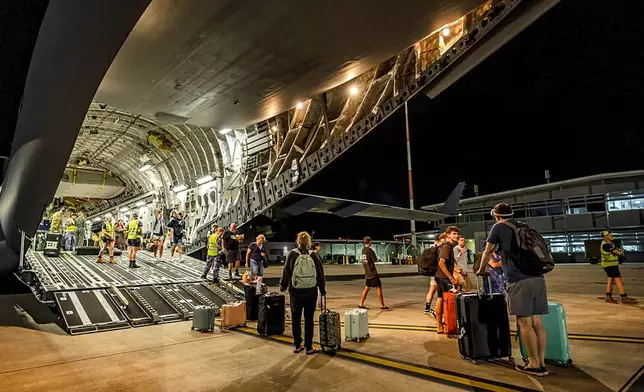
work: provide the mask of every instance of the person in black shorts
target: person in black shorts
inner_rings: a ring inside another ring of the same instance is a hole
[[[231,222],[229,230],[224,233],[222,238],[225,250],[226,260],[228,264],[229,275],[229,279],[240,279],[241,275],[239,274],[240,260],[239,242],[244,241],[244,236],[238,233],[236,224]],[[233,263],[235,266],[235,276],[232,275],[232,269]]]
[[[371,237],[364,237],[363,241],[364,245],[361,257],[362,262],[365,272],[365,278],[366,280],[365,287],[361,296],[358,307],[362,309],[368,309],[363,305],[371,288],[376,288],[378,299],[381,305],[381,309],[386,310],[391,309],[385,305],[383,294],[381,281],[375,266],[375,262],[377,261],[377,257],[375,253],[371,248]]]
[[[443,315],[443,293],[451,290],[455,290],[456,280],[453,276],[455,260],[454,259],[453,247],[457,242],[460,232],[458,228],[454,226],[450,226],[445,231],[446,237],[445,242],[441,244],[438,251],[439,267],[435,276],[435,280],[437,287],[436,293],[437,297],[436,311],[437,329],[437,334],[444,334]]]

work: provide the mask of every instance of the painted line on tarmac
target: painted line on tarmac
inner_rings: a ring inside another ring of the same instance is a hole
[[[644,386],[644,366],[642,366],[627,381],[617,392],[630,392],[632,387],[638,388],[631,390],[634,392],[643,390]]]
[[[538,392],[538,390],[495,381],[489,380],[445,370],[392,359],[378,355],[361,353],[353,350],[341,349],[334,353],[324,352],[324,354],[340,357],[348,360],[397,372],[403,374],[436,382],[458,386],[465,386],[475,388],[479,390],[494,392]],[[231,330],[246,334],[289,345],[293,345],[293,339],[283,335],[266,337],[259,335],[255,329],[244,327],[240,327]],[[313,346],[319,350],[322,348],[316,343]]]
[[[569,339],[573,340],[596,341],[600,342],[621,343],[644,344],[644,338],[640,337],[627,337],[621,336],[599,335],[573,334],[568,334]],[[432,326],[410,325],[396,324],[390,324],[370,323],[369,328],[378,329],[403,330],[429,332],[436,332],[436,327]],[[516,331],[511,331],[511,336],[516,336]],[[339,323],[344,327],[344,321]],[[315,321],[316,326],[320,324]],[[290,320],[285,321],[290,324]]]

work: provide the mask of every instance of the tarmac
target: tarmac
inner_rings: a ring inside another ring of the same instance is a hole
[[[214,391],[352,391],[357,390],[410,391],[439,389],[445,391],[642,391],[644,385],[644,265],[628,264],[621,266],[629,296],[643,300],[637,306],[604,303],[605,276],[598,265],[559,265],[546,277],[550,301],[561,302],[566,309],[573,364],[570,368],[550,366],[551,376],[536,378],[519,373],[506,361],[480,362],[475,364],[460,358],[456,340],[435,333],[436,320],[422,312],[429,279],[418,276],[405,276],[415,271],[415,266],[377,266],[383,277],[398,273],[402,275],[382,278],[385,299],[392,311],[380,311],[374,291],[370,293],[366,304],[369,308],[370,338],[359,343],[343,342],[342,350],[334,355],[320,354],[313,356],[292,353],[289,323],[284,336],[258,338],[253,323],[237,330],[201,334],[190,330],[191,322],[174,322],[151,327],[129,329],[78,336],[59,335],[50,325],[39,325],[23,315],[11,326],[0,326],[0,383],[2,391]],[[328,308],[340,312],[356,307],[364,283],[361,265],[327,265],[325,269],[328,279]],[[281,273],[281,267],[271,265],[266,271],[266,278],[277,278]],[[514,358],[520,360],[518,343],[513,340]],[[28,308],[28,293],[21,297],[22,308]],[[12,302],[7,298],[0,298],[3,310]]]

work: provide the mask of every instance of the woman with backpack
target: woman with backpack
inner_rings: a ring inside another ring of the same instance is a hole
[[[280,291],[285,292],[288,288],[290,296],[291,318],[292,333],[295,347],[294,353],[298,353],[305,349],[308,356],[319,352],[313,347],[314,319],[319,289],[320,296],[325,297],[326,293],[324,272],[322,263],[316,252],[311,251],[311,236],[306,232],[300,232],[296,239],[296,249],[291,250],[287,256],[280,284]],[[304,348],[302,347],[301,324],[302,312],[304,312],[305,333],[304,342]]]

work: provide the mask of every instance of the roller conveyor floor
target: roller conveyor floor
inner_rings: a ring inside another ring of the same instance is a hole
[[[71,335],[104,331],[112,329],[136,327],[190,319],[197,305],[217,306],[218,311],[225,303],[242,299],[239,288],[239,283],[233,282],[226,286],[203,282],[201,278],[204,267],[204,261],[185,256],[183,261],[165,256],[157,261],[149,252],[140,252],[137,256],[138,269],[128,268],[127,255],[115,257],[116,264],[108,264],[109,258],[103,257],[104,263],[96,263],[96,256],[78,255],[71,252],[61,252],[60,257],[47,257],[43,253],[30,250],[26,255],[24,268],[18,276],[31,287],[37,298],[54,306],[63,319],[64,327]],[[221,276],[228,272],[222,269]],[[212,280],[212,272],[207,277]]]

